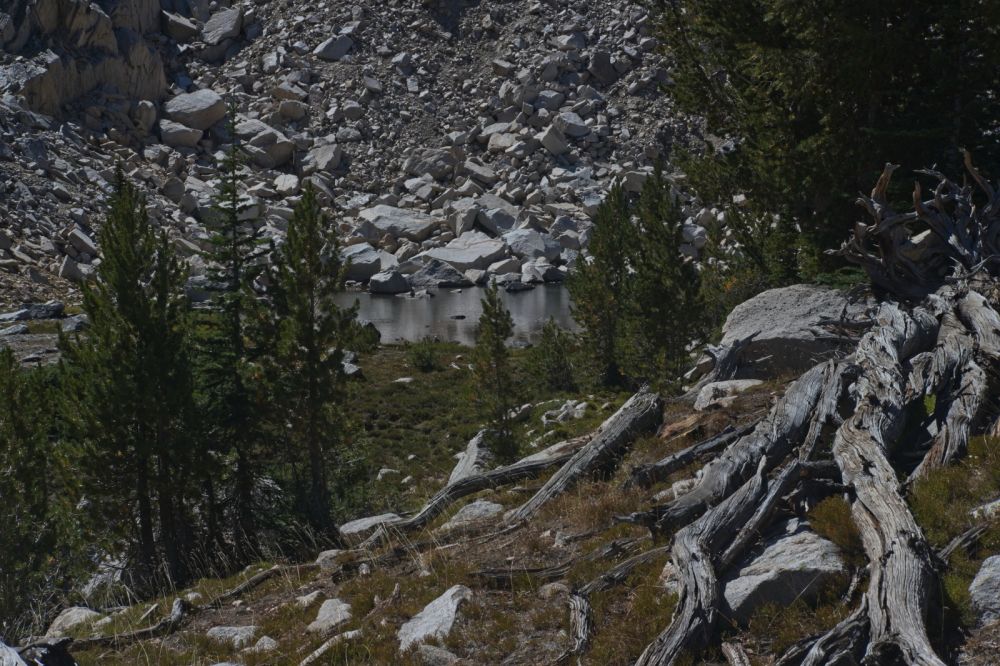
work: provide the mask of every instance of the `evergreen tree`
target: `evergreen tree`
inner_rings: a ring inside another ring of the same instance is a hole
[[[627,304],[622,326],[627,343],[620,346],[628,373],[635,378],[647,381],[673,381],[682,373],[689,360],[686,347],[700,334],[703,322],[699,274],[692,259],[682,254],[684,217],[670,185],[664,178],[659,167],[645,183],[635,207],[636,231],[642,241],[634,245],[633,255],[629,262],[632,269],[628,279],[631,285],[627,292]]]
[[[554,319],[550,318],[543,326],[539,340],[531,350],[529,359],[532,373],[539,384],[553,391],[574,391],[576,387],[572,357],[574,341],[573,336],[560,328]]]
[[[596,366],[598,383],[609,386],[619,385],[623,379],[620,360],[621,324],[628,310],[631,284],[630,275],[630,261],[634,256],[637,243],[636,231],[631,219],[631,210],[626,194],[620,185],[615,185],[595,215],[593,232],[588,250],[590,256],[579,261],[569,277],[568,287],[573,300],[573,317],[584,330],[583,340],[592,361]]]
[[[475,400],[488,424],[487,438],[492,450],[503,460],[512,460],[516,457],[518,448],[513,433],[511,411],[514,406],[514,383],[509,351],[505,343],[513,333],[513,319],[501,300],[500,293],[496,285],[492,283],[486,290],[485,296],[481,301],[483,311],[478,323],[476,345],[471,354],[472,362]]]
[[[180,527],[179,506],[184,475],[179,473],[191,451],[186,422],[192,393],[187,358],[188,329],[187,308],[183,295],[184,273],[164,233],[157,236],[147,218],[144,201],[135,186],[127,182],[119,168],[109,213],[101,232],[103,254],[95,286],[83,289],[83,306],[92,323],[86,336],[62,339],[66,376],[79,407],[79,432],[90,448],[85,459],[88,496],[115,536],[135,545],[140,582],[149,582],[154,575],[163,574],[176,581],[185,579],[187,544]]]
[[[700,293],[700,277],[692,260],[682,255],[683,217],[669,183],[658,168],[646,182],[639,197],[632,202],[619,185],[615,186],[596,214],[588,258],[579,262],[570,275],[569,283],[575,319],[584,330],[582,339],[590,357],[596,360],[598,383],[611,386],[629,382],[647,381],[669,383],[675,380],[687,362],[686,348],[701,332],[704,326]]]
[[[286,424],[286,449],[293,465],[302,460],[307,461],[308,483],[298,485],[295,496],[313,528],[329,531],[332,527],[328,469],[336,469],[341,458],[345,423],[343,412],[346,390],[346,377],[343,370],[344,344],[356,315],[357,305],[346,309],[338,306],[334,296],[343,289],[344,267],[340,259],[336,238],[317,200],[314,188],[309,184],[295,208],[284,244],[275,253],[272,287],[277,344],[275,356],[277,381],[275,387],[281,409],[279,421]]]
[[[209,473],[203,480],[204,493],[210,498],[211,540],[220,546],[224,541],[218,529],[226,522],[215,499],[217,493],[215,468],[232,469],[233,507],[235,514],[235,538],[239,559],[248,559],[258,528],[253,489],[266,448],[264,428],[269,400],[268,387],[262,380],[261,359],[268,353],[263,344],[268,338],[257,329],[265,316],[253,285],[260,275],[264,250],[260,229],[251,212],[251,205],[241,197],[239,190],[242,169],[241,148],[237,142],[230,148],[222,162],[219,195],[208,223],[211,247],[206,256],[210,268],[211,308],[200,311],[197,330],[196,383],[201,418],[200,439],[204,442],[205,468]]]
[[[85,537],[73,517],[73,507],[78,496],[70,473],[72,458],[55,438],[54,382],[48,380],[55,374],[43,368],[31,370],[22,370],[10,349],[0,349],[0,497],[3,501],[0,505],[0,636],[15,641],[32,630],[32,615],[44,615],[45,601],[57,596],[82,560],[82,543]]]
[[[1000,19],[1000,3],[989,0],[947,4],[896,0],[881,2],[818,0],[795,2],[776,0],[736,3],[723,0],[659,0],[663,43],[673,63],[671,94],[682,112],[705,118],[708,133],[731,140],[735,149],[681,161],[694,191],[705,201],[728,207],[728,228],[771,284],[793,280],[802,272],[803,256],[811,262],[819,250],[838,246],[859,216],[854,201],[859,191],[869,191],[887,160],[912,171],[938,164],[944,172],[962,172],[960,148],[971,148],[980,167],[996,175],[1000,170],[1000,96],[1000,52],[994,27]],[[910,187],[902,178],[895,197],[907,202]],[[740,206],[731,206],[734,195],[745,195]],[[785,238],[769,241],[776,232]]]

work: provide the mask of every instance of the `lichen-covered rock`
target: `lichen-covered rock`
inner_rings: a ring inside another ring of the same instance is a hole
[[[101,613],[85,607],[71,607],[63,610],[50,625],[46,633],[49,637],[63,636],[73,629],[80,626],[92,623],[104,617]]]
[[[982,564],[979,571],[970,586],[969,591],[971,607],[981,625],[1000,620],[1000,555],[996,555],[986,559]]]
[[[734,567],[721,583],[729,617],[736,622],[746,622],[755,610],[766,603],[786,606],[799,599],[811,600],[829,585],[845,579],[847,568],[836,545],[810,530],[806,524],[798,520],[790,520],[777,526],[766,539],[762,546]]]
[[[443,639],[449,635],[456,619],[458,610],[462,603],[471,599],[473,595],[472,590],[463,585],[456,585],[450,588],[402,626],[397,635],[400,642],[400,648],[401,652],[432,638]]]
[[[753,340],[741,354],[737,378],[757,378],[764,379],[804,371],[824,358],[836,355],[844,350],[844,343],[838,341],[819,325],[825,320],[839,320],[843,314],[849,319],[863,317],[866,307],[865,303],[849,303],[845,294],[838,290],[810,285],[794,285],[766,291],[735,307],[724,324],[721,345],[727,346],[756,334]]]
[[[338,599],[326,599],[319,609],[315,620],[307,626],[307,631],[315,633],[326,633],[336,628],[351,619],[352,615],[350,605]]]

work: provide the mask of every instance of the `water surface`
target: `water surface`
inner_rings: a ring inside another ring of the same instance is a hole
[[[475,343],[475,328],[482,311],[480,302],[485,291],[480,287],[460,290],[437,290],[433,296],[420,297],[373,295],[366,292],[350,292],[339,295],[338,300],[339,305],[350,305],[356,298],[359,302],[359,319],[372,322],[380,331],[383,343],[413,342],[428,337],[470,345]],[[536,340],[544,323],[551,317],[562,327],[569,330],[577,330],[570,312],[570,297],[567,289],[560,285],[541,285],[532,290],[514,293],[500,292],[505,304],[511,313],[514,323],[514,344],[525,344]]]

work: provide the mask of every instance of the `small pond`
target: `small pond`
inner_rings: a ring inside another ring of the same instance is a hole
[[[339,305],[351,305],[356,298],[360,303],[358,319],[372,322],[381,333],[383,343],[415,342],[427,337],[469,345],[475,343],[475,329],[481,313],[480,303],[484,292],[479,287],[460,290],[439,290],[430,295],[420,297],[373,295],[366,292],[347,292],[338,297]],[[536,340],[545,322],[551,317],[562,327],[569,330],[577,330],[570,312],[571,299],[567,289],[560,285],[540,285],[531,290],[513,293],[501,292],[506,306],[511,313],[514,323],[514,344],[525,344]]]

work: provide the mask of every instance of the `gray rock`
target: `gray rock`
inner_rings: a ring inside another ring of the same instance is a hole
[[[220,643],[224,643],[238,649],[243,648],[251,644],[259,628],[253,625],[246,626],[226,626],[212,627],[206,632],[206,636],[211,639]]]
[[[455,621],[459,607],[462,603],[471,599],[473,594],[469,588],[463,585],[455,585],[425,607],[422,611],[412,618],[401,627],[397,635],[400,642],[400,652],[405,651],[412,646],[421,644],[430,639],[445,639],[449,634]]]
[[[986,624],[1000,620],[1000,555],[994,555],[983,562],[969,589],[971,607],[980,624]]]
[[[564,154],[570,150],[570,146],[564,134],[558,127],[553,124],[540,133],[535,137],[545,149],[555,156],[559,156]]]
[[[607,51],[598,50],[592,54],[589,66],[588,71],[603,84],[609,85],[615,82],[619,77],[619,73],[612,64],[610,55]]]
[[[200,33],[198,26],[194,22],[187,18],[178,14],[166,11],[161,12],[161,28],[163,32],[173,39],[179,42],[187,42],[197,37]]]
[[[30,330],[28,326],[24,324],[17,324],[4,328],[0,328],[0,337],[28,334]]]
[[[490,233],[496,235],[500,235],[513,229],[517,223],[516,217],[507,208],[501,207],[494,208],[484,208],[479,211],[477,217],[477,222]]]
[[[423,257],[440,260],[460,271],[471,269],[484,269],[506,256],[506,247],[503,241],[492,239],[482,233],[474,231],[463,234],[443,247],[431,249],[416,256],[418,260]]]
[[[202,130],[194,129],[173,121],[165,119],[161,119],[159,123],[160,138],[164,144],[173,148],[194,148],[202,138],[204,134]]]
[[[316,620],[311,623],[307,626],[307,631],[315,633],[324,633],[332,630],[350,620],[352,616],[350,605],[338,599],[327,599],[321,606],[318,611]]]
[[[329,549],[319,553],[316,559],[315,563],[322,568],[332,568],[336,566],[336,561],[338,557],[343,551],[339,549]]]
[[[342,260],[349,263],[346,270],[345,279],[360,282],[365,282],[381,271],[381,254],[367,242],[344,247],[339,254]]]
[[[409,292],[411,288],[409,283],[405,276],[401,274],[398,270],[390,269],[391,270],[382,271],[372,276],[369,281],[369,292],[375,294],[396,294]]]
[[[419,645],[417,652],[424,666],[454,666],[460,662],[460,658],[454,654],[443,648],[431,645]]]
[[[340,166],[343,154],[342,149],[336,144],[327,144],[311,149],[303,160],[302,168],[302,172],[307,175],[316,172],[327,172],[335,170]]]
[[[98,250],[96,243],[86,234],[81,229],[73,229],[70,233],[67,238],[74,247],[80,252],[88,253],[92,256],[97,256]]]
[[[396,238],[404,238],[418,242],[426,240],[439,223],[435,218],[420,212],[382,204],[360,211],[359,216],[362,220],[367,221],[382,233],[387,233]]]
[[[432,259],[410,277],[410,285],[415,288],[462,288],[472,286],[472,282],[461,272],[450,265],[437,259]]]
[[[17,651],[0,641],[0,666],[26,666],[26,664],[20,656]]]
[[[844,310],[848,319],[864,317],[866,303],[849,304],[843,292],[823,287],[808,285],[794,285],[766,291],[737,306],[729,315],[724,325],[721,345],[727,346],[752,335],[757,334],[741,355],[736,378],[752,378],[767,379],[786,374],[803,372],[821,359],[833,356],[854,346],[831,340],[829,332],[818,326],[823,319],[839,319]]]
[[[313,50],[313,54],[319,58],[326,61],[338,61],[348,54],[354,46],[353,40],[348,35],[339,35],[331,38],[324,41]]]
[[[556,116],[552,124],[565,135],[571,137],[578,138],[586,136],[591,133],[591,129],[577,113],[571,112],[562,112]]]
[[[762,380],[750,379],[732,380],[711,383],[704,386],[700,391],[694,403],[694,409],[700,411],[717,404],[726,404],[734,399],[737,394],[762,383]]]
[[[741,623],[746,622],[757,608],[765,604],[786,606],[799,599],[812,600],[826,587],[837,582],[846,582],[847,570],[836,545],[808,529],[806,524],[798,520],[790,520],[778,526],[765,541],[762,549],[734,567],[721,583],[730,618]]]
[[[464,506],[444,524],[438,529],[442,532],[448,532],[463,528],[489,519],[503,513],[504,508],[500,504],[483,499],[479,499]]]
[[[409,174],[415,176],[431,175],[435,179],[440,180],[452,174],[458,162],[454,155],[448,149],[424,149],[413,154],[404,162],[403,169]]]
[[[164,112],[171,120],[193,129],[206,130],[226,116],[226,105],[222,97],[212,90],[203,89],[192,93],[186,93],[178,95],[166,102],[164,106]]]
[[[257,654],[261,654],[276,651],[279,647],[278,641],[268,636],[263,636],[257,641],[255,645],[245,650],[245,652]]]
[[[238,8],[224,9],[215,13],[205,24],[202,31],[202,39],[206,44],[213,45],[219,44],[225,40],[237,37],[241,33],[243,18],[243,10]]]
[[[503,237],[513,254],[524,259],[532,259],[543,258],[549,261],[557,260],[562,252],[562,247],[557,241],[547,234],[543,234],[531,229],[519,229],[506,233]]]
[[[77,606],[64,609],[55,619],[51,624],[46,632],[46,637],[56,637],[63,636],[73,629],[80,626],[91,624],[103,617],[101,613],[85,607],[81,607]]]

